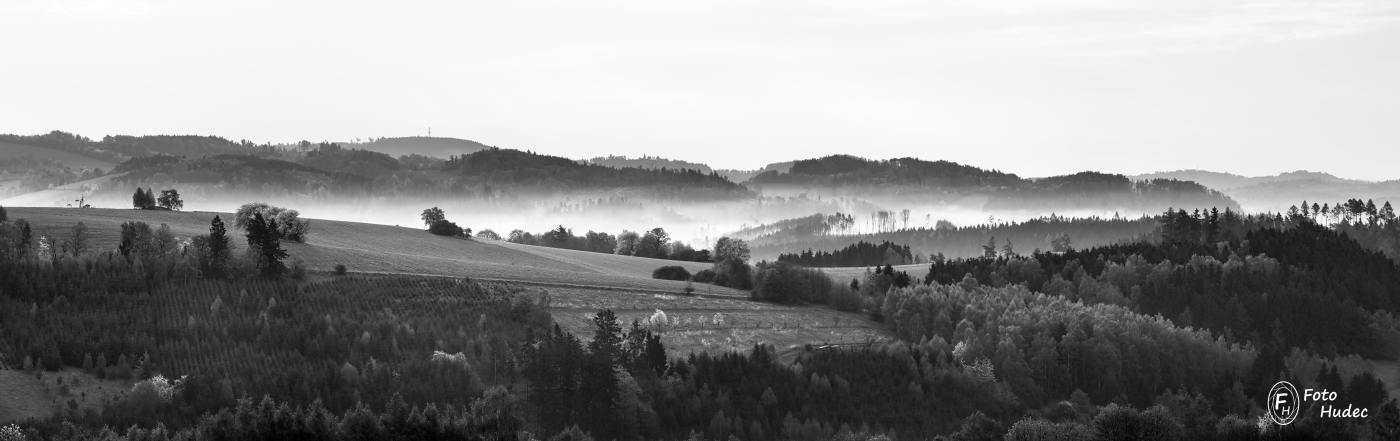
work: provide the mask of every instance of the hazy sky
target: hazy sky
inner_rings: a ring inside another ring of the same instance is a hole
[[[834,1],[386,1],[2,0],[0,9],[0,132],[39,133],[57,129],[98,137],[107,134],[210,134],[260,142],[315,141],[423,134],[430,125],[434,134],[573,157],[652,154],[737,168],[754,168],[769,162],[834,153],[947,159],[1034,177],[1091,169],[1125,173],[1198,167],[1261,175],[1303,168],[1368,179],[1400,179],[1400,1],[1065,0]]]

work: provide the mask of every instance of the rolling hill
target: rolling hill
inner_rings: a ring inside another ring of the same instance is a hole
[[[1226,194],[1238,202],[1245,211],[1286,211],[1291,205],[1300,204],[1303,200],[1319,203],[1333,203],[1352,198],[1375,199],[1378,204],[1386,200],[1400,202],[1400,180],[1380,181],[1371,181],[1343,178],[1327,173],[1302,170],[1265,176],[1246,176],[1201,170],[1181,170],[1133,176],[1134,179],[1174,179],[1195,181]]]
[[[100,168],[104,170],[110,170],[117,164],[110,161],[91,157],[71,152],[36,146],[0,141],[0,159],[19,157],[30,157],[38,159],[45,159],[55,161],[76,169],[93,169]]]
[[[475,141],[454,138],[438,137],[392,137],[390,138],[380,138],[369,142],[359,143],[342,142],[338,144],[344,147],[371,151],[386,154],[395,157],[415,154],[425,156],[446,159],[454,156],[471,154],[491,147]]]
[[[436,236],[419,229],[353,222],[313,219],[306,244],[283,242],[293,259],[300,259],[308,270],[326,272],[337,264],[345,264],[350,272],[367,278],[388,274],[457,277],[524,286],[551,295],[551,312],[564,328],[581,336],[589,334],[593,326],[590,317],[600,309],[613,309],[624,322],[646,319],[659,310],[673,318],[666,344],[678,356],[694,351],[746,350],[760,342],[775,345],[784,359],[792,358],[803,344],[852,343],[889,338],[884,327],[857,314],[840,312],[819,306],[782,305],[752,301],[747,292],[705,284],[694,284],[695,295],[684,296],[685,282],[651,279],[651,271],[663,265],[682,265],[692,272],[710,268],[708,263],[662,260],[480,240],[466,240]],[[242,231],[233,229],[231,213],[147,211],[143,210],[5,207],[11,219],[25,219],[33,225],[34,236],[67,237],[73,225],[82,221],[89,229],[93,250],[116,249],[121,223],[136,220],[156,226],[166,223],[178,238],[208,233],[209,222],[215,214],[226,220],[236,253],[243,252]]]
[[[666,265],[682,265],[692,272],[707,268],[710,264],[631,257],[479,240],[464,240],[435,236],[419,229],[353,222],[313,219],[311,223],[311,233],[306,243],[284,243],[293,258],[301,259],[309,270],[330,270],[335,264],[345,264],[351,272],[435,275],[570,286],[617,288],[678,293],[684,289],[684,282],[656,280],[649,277],[655,268]],[[82,222],[90,229],[93,249],[114,249],[118,242],[121,223],[134,220],[153,225],[168,224],[175,235],[185,237],[208,233],[209,220],[217,214],[231,224],[232,213],[147,211],[136,210],[6,207],[11,219],[25,219],[33,225],[35,236],[65,237],[75,223]],[[710,292],[719,296],[747,298],[747,292],[716,288]],[[236,246],[241,247],[241,231],[230,231]]]

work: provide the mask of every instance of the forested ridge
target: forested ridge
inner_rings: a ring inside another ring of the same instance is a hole
[[[706,173],[692,168],[662,168],[611,167],[564,158],[508,149],[491,148],[449,159],[445,165],[445,170],[456,173],[465,185],[510,185],[538,189],[557,189],[573,187],[594,188],[641,186],[673,189],[678,191],[683,188],[701,195],[716,196],[750,194],[747,189],[724,178],[713,172]]]
[[[892,265],[901,265],[923,260],[923,255],[917,256],[913,254],[908,246],[898,245],[887,241],[877,244],[860,241],[846,247],[831,252],[807,250],[800,253],[782,254],[778,256],[777,261],[812,267],[846,267]]]
[[[818,214],[744,229],[732,234],[738,237],[749,238],[755,254],[769,256],[799,252],[807,249],[836,250],[858,242],[889,242],[909,246],[911,253],[925,256],[939,254],[952,257],[982,256],[989,238],[995,238],[999,248],[1010,241],[1014,248],[1029,252],[1035,250],[1051,250],[1057,247],[1103,245],[1148,238],[1156,234],[1158,226],[1154,217],[1124,218],[1077,218],[1054,215],[1022,221],[991,223],[963,226],[940,222],[937,226],[900,229],[875,233],[842,234],[843,226],[855,221],[850,214],[837,213],[832,215]]]

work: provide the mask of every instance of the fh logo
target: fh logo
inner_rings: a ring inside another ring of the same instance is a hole
[[[1265,408],[1267,409],[1270,417],[1274,422],[1280,425],[1287,425],[1294,421],[1302,409],[1302,398],[1295,387],[1287,381],[1279,381],[1269,391]]]

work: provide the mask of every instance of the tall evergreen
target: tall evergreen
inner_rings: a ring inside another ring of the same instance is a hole
[[[214,276],[221,275],[224,271],[229,251],[229,241],[226,232],[226,228],[220,217],[216,215],[211,222],[208,245],[210,254],[209,259],[209,270]]]
[[[0,206],[0,223],[7,222],[8,218],[6,211],[3,206]]]

